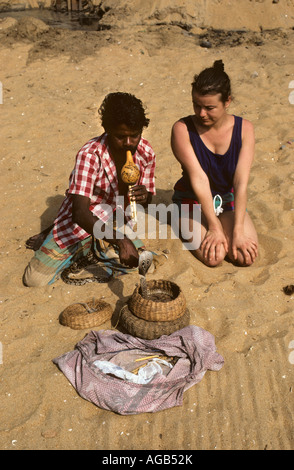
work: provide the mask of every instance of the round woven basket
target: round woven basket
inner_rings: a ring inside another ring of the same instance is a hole
[[[137,317],[150,322],[156,321],[165,322],[173,321],[181,317],[186,312],[186,300],[183,293],[178,285],[170,281],[161,280],[146,281],[147,291],[147,298],[143,298],[142,296],[140,287],[137,287],[129,300],[128,305],[131,312]]]
[[[142,320],[131,313],[127,305],[125,305],[120,312],[120,323],[124,328],[127,332],[133,336],[138,337],[144,339],[155,339],[160,337],[163,335],[168,335],[172,333],[189,325],[190,319],[190,314],[188,308],[184,313],[179,319],[173,321],[159,322],[153,322]]]
[[[111,305],[101,300],[92,299],[84,303],[76,303],[69,306],[62,311],[60,315],[60,323],[73,329],[84,329],[96,327],[102,324],[108,320],[112,317],[113,311]]]

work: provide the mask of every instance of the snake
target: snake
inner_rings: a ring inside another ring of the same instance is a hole
[[[146,274],[151,265],[153,258],[153,253],[149,251],[144,250],[140,253],[139,258],[139,269],[140,281],[141,293],[143,298],[147,299],[147,295],[148,293],[147,289]]]
[[[74,262],[67,268],[62,271],[60,276],[63,281],[68,284],[75,285],[82,285],[93,282],[100,283],[107,283],[112,278],[112,274],[107,276],[106,274],[102,275],[87,277],[80,279],[71,278],[69,274],[76,274],[82,269],[90,265],[95,265],[100,266],[99,262],[94,253],[90,250],[88,254],[82,257],[78,260]]]

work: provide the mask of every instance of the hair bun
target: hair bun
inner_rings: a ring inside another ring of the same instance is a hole
[[[224,72],[224,64],[222,60],[216,60],[213,65],[213,67],[216,71],[223,72]]]

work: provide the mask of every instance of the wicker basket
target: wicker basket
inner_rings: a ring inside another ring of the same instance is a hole
[[[84,303],[76,303],[69,306],[60,314],[60,323],[73,329],[84,329],[96,327],[102,324],[108,320],[112,317],[113,311],[111,305],[101,300],[92,299]]]
[[[155,322],[146,321],[139,318],[132,314],[126,304],[120,311],[120,323],[124,328],[127,332],[133,336],[138,337],[144,339],[155,339],[160,337],[163,335],[169,335],[182,328],[189,325],[190,319],[190,314],[188,309],[186,309],[183,315],[178,319],[173,321]]]
[[[163,322],[173,321],[181,317],[186,312],[186,300],[183,293],[178,285],[172,282],[164,280],[153,280],[147,282],[147,298],[142,298],[140,286],[136,288],[128,302],[128,306],[131,312],[137,317],[150,322],[156,321]]]

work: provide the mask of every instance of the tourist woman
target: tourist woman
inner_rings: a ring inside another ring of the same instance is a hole
[[[246,209],[247,199],[247,188],[250,170],[253,161],[255,140],[253,126],[248,120],[227,113],[232,99],[230,79],[225,71],[223,62],[219,59],[209,68],[204,69],[199,75],[195,75],[192,85],[192,98],[194,114],[181,119],[174,124],[172,130],[171,143],[173,152],[182,167],[182,178],[175,184],[173,199],[180,209],[180,233],[183,241],[194,255],[206,265],[212,267],[219,265],[226,257],[238,265],[249,266],[255,261],[258,254],[258,237],[252,221]],[[193,217],[193,208],[195,204],[201,205],[201,219]]]

